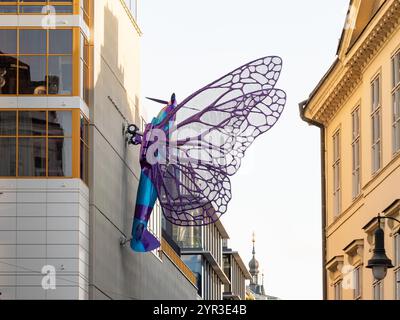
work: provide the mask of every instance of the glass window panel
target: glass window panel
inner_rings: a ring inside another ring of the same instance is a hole
[[[11,54],[9,53],[16,54],[17,52],[17,30],[15,29],[0,29],[0,54]]]
[[[380,103],[380,81],[379,77],[375,79],[372,84],[372,111],[376,110],[379,107]]]
[[[33,177],[46,176],[46,138],[20,138],[18,142],[19,143],[18,152],[19,157],[18,162],[18,172],[19,176],[24,177]]]
[[[28,94],[41,95],[46,94],[46,56],[21,56],[20,58],[19,71],[19,94]]]
[[[48,135],[51,136],[69,136],[69,138],[72,134],[72,112],[70,111],[49,111],[48,114]]]
[[[89,55],[89,44],[87,40],[83,34],[81,34],[80,45],[80,57],[86,64],[88,63]]]
[[[197,286],[199,295],[203,294],[202,293],[202,259],[200,255],[188,255],[186,256],[182,256],[182,259],[184,263],[188,266],[195,275],[197,280]]]
[[[12,177],[16,176],[16,138],[0,138],[0,177]]]
[[[16,135],[16,112],[14,111],[0,111],[0,136],[5,136]]]
[[[72,138],[49,138],[48,143],[48,176],[63,176],[68,177],[72,176]]]
[[[0,56],[0,94],[17,94],[17,69],[18,61],[16,57],[10,56]]]
[[[393,57],[392,62],[392,68],[393,82],[392,84],[393,88],[395,87],[399,84],[400,80],[400,53],[398,53]]]
[[[26,136],[46,136],[46,111],[19,111],[19,135]]]
[[[52,54],[72,54],[72,30],[70,29],[53,29],[49,31],[49,53]]]
[[[373,141],[376,142],[380,139],[380,115],[378,111],[373,117]]]
[[[84,101],[85,101],[88,106],[89,104],[89,71],[87,65],[84,64],[82,67],[82,87],[83,85],[82,92],[83,90],[82,97]]]
[[[393,143],[393,153],[397,153],[400,149],[400,89],[397,89],[395,93],[393,95]]]
[[[14,14],[17,13],[17,6],[13,5],[0,5],[0,13],[5,13],[9,14],[14,13]]]
[[[55,11],[55,12],[59,14],[64,13],[64,14],[67,13],[73,13],[73,9],[71,5],[56,5],[55,7],[54,5]],[[67,2],[66,0],[65,2]]]
[[[48,68],[49,94],[62,94],[67,95],[72,94],[72,56],[50,56],[49,59]]]
[[[23,29],[19,31],[20,38],[18,43],[20,43],[19,52],[21,54],[46,54],[46,30],[42,29]]]
[[[25,14],[29,14],[36,13],[36,14],[47,13],[44,6],[42,5],[21,5],[19,8],[19,13]]]
[[[89,150],[87,146],[81,141],[80,146],[80,172],[81,178],[87,185],[88,183],[88,179],[89,177],[88,168]]]
[[[80,118],[80,138],[83,140],[85,140],[85,119],[83,115],[81,113]]]

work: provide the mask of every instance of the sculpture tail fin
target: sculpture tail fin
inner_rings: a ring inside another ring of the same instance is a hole
[[[156,249],[160,247],[160,243],[156,237],[147,230],[147,222],[137,219],[135,219],[132,232],[133,237],[130,243],[132,250],[138,252],[148,252]]]

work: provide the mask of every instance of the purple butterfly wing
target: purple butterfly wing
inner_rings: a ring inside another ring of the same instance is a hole
[[[238,68],[194,93],[181,102],[158,127],[163,128],[167,122],[173,119],[179,124],[190,122],[193,117],[197,117],[199,112],[203,112],[207,109],[214,108],[216,103],[222,103],[247,94],[252,92],[273,89],[278,81],[282,68],[282,61],[280,57],[274,56],[268,56],[253,61]]]
[[[200,90],[177,106],[172,116],[176,118],[175,126],[171,128],[169,136],[170,147],[168,161],[157,166],[157,187],[159,198],[165,217],[174,224],[187,226],[208,224],[217,221],[227,210],[228,203],[231,199],[231,186],[229,177],[237,172],[247,149],[259,135],[269,130],[281,116],[286,100],[285,92],[274,88],[281,70],[281,59],[276,57],[267,57],[252,62],[232,72]]]
[[[175,164],[160,165],[158,174],[162,177],[162,182],[158,189],[159,199],[165,218],[176,225],[189,226],[198,226],[205,225],[216,222],[222,213],[226,212],[228,202],[231,200],[230,183],[229,177],[222,172],[201,163]]]

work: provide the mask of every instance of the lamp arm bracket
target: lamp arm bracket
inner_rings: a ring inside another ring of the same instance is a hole
[[[380,216],[379,214],[379,216],[375,218],[380,223],[381,220],[384,219],[391,220],[396,222],[400,224],[400,220],[397,219],[393,217]],[[398,232],[400,235],[400,228]]]

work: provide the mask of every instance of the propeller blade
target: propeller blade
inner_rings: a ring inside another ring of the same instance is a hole
[[[151,101],[165,105],[167,105],[170,103],[168,102],[163,100],[147,97],[146,98],[146,99],[151,100]],[[181,108],[188,109],[196,111],[201,111],[198,109],[186,106],[184,106]],[[176,97],[172,96],[173,99]]]
[[[166,105],[168,105],[169,102],[167,101],[162,100],[148,97],[145,98],[154,102]]]

